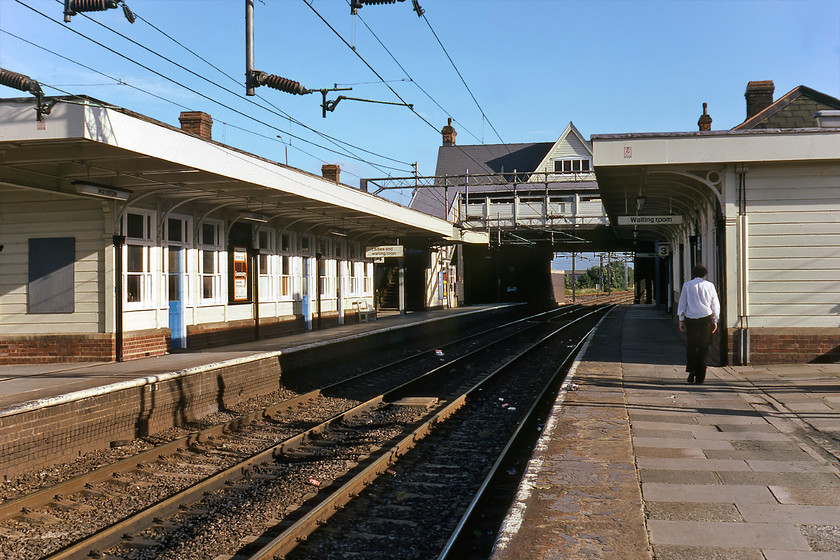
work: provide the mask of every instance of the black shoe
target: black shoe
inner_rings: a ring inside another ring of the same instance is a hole
[[[688,383],[694,383],[695,381],[695,377],[693,373],[689,373],[687,380]]]

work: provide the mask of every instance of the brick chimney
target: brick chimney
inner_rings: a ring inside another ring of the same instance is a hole
[[[210,115],[206,113],[197,111],[181,112],[179,119],[182,130],[195,134],[207,139],[212,139],[212,119]]]
[[[455,130],[451,125],[452,120],[450,117],[448,120],[448,124],[443,127],[441,131],[443,141],[442,146],[450,146],[455,144],[455,137],[457,136],[457,132]]]
[[[703,108],[703,113],[700,117],[698,121],[699,131],[710,131],[711,129],[712,118],[708,115],[707,110],[707,103],[705,102],[702,104]]]
[[[321,169],[322,171],[322,176],[327,179],[336,183],[339,183],[340,170],[340,166],[336,164],[324,164]]]
[[[769,106],[773,103],[774,87],[773,81],[749,81],[745,92],[746,104],[746,118],[749,119]]]

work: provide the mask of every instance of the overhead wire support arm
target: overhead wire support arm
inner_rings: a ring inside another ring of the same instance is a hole
[[[38,82],[23,74],[2,68],[0,68],[0,84],[29,93],[35,96],[37,100],[36,105],[37,119],[39,122],[44,120],[44,116],[50,114],[52,108],[56,103],[56,99],[49,102],[44,102],[44,92]]]
[[[327,92],[332,91],[349,90],[353,88],[339,88],[330,90],[324,89],[320,90],[323,96],[322,111],[322,117],[325,118],[328,111],[333,112],[338,104],[342,100],[350,100],[362,102],[401,106],[404,106],[413,109],[413,104],[368,99],[352,97],[341,95],[333,100],[327,100],[326,97]]]

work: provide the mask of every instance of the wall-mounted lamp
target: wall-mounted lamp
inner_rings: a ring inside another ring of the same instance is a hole
[[[636,206],[637,210],[642,210],[646,203],[646,197],[644,196],[637,196],[636,199]]]
[[[243,221],[247,221],[259,223],[267,223],[270,219],[270,217],[255,213],[241,213],[240,217]]]
[[[105,185],[83,181],[72,181],[71,183],[75,188],[78,193],[97,197],[123,201],[127,201],[132,193],[131,191],[116,188]]]

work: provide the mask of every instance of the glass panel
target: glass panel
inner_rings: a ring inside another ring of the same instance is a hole
[[[204,299],[213,299],[213,276],[202,276],[202,294]]]
[[[140,239],[145,239],[144,230],[144,215],[128,213],[126,216],[126,236],[128,237]]]
[[[268,259],[269,255],[265,254],[259,254],[259,274],[265,275],[269,274]]]
[[[202,253],[202,272],[206,274],[211,274],[216,272],[215,267],[215,251],[204,250]]]
[[[215,224],[206,224],[202,224],[202,236],[201,243],[205,245],[216,245],[216,240],[215,236],[216,230]]]
[[[141,277],[138,275],[128,275],[126,281],[126,292],[127,302],[141,302]]]
[[[177,249],[170,248],[168,251],[168,270],[170,274],[178,273],[180,268],[179,263],[179,257],[180,253]]]
[[[168,231],[168,240],[171,241],[180,242],[184,241],[183,234],[183,221],[179,219],[169,218],[167,227]]]
[[[168,278],[168,287],[169,301],[179,301],[179,286],[180,284],[179,279],[179,275],[175,274],[170,274]]]
[[[144,257],[145,247],[134,245],[127,245],[127,266],[126,270],[129,272],[144,272]]]
[[[291,236],[288,234],[282,234],[281,239],[281,250],[285,252],[291,252]]]

